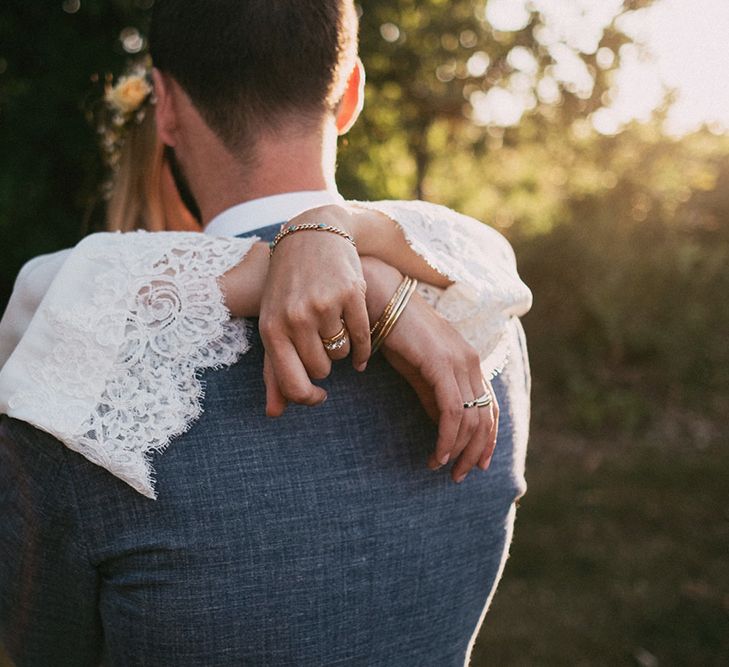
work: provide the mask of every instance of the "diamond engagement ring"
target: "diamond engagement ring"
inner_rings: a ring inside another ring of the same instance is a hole
[[[321,339],[324,347],[328,352],[339,350],[347,343],[348,339],[346,328],[342,325],[342,329],[333,336]]]
[[[467,402],[463,402],[463,407],[467,409],[475,407],[481,408],[482,407],[486,407],[492,404],[493,400],[492,394],[488,391],[479,397]]]

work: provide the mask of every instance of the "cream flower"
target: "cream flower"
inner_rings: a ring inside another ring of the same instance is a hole
[[[105,94],[105,101],[115,110],[123,114],[128,114],[137,110],[152,91],[152,88],[144,76],[136,75],[131,75],[120,78],[115,86],[107,88]]]

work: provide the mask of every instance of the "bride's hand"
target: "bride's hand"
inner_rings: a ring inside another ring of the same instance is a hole
[[[288,401],[314,406],[326,399],[326,392],[312,383],[310,379],[323,379],[330,374],[332,360],[346,357],[351,350],[353,367],[363,371],[370,354],[369,323],[365,300],[366,286],[358,253],[350,242],[333,233],[320,231],[300,231],[282,239],[271,258],[261,301],[259,326],[266,353],[265,376],[267,391],[267,413],[271,416],[281,415]],[[335,205],[307,211],[291,220],[290,224],[301,225],[311,223],[331,225],[357,237],[356,225],[347,209]],[[347,329],[347,341],[339,349],[327,351],[322,340],[336,335],[344,325]]]
[[[440,316],[423,300],[415,294],[383,345],[383,353],[392,366],[411,384],[429,415],[438,425],[438,439],[435,451],[429,458],[429,467],[436,468],[448,462],[455,462],[450,474],[455,481],[461,482],[476,464],[484,470],[489,466],[496,442],[499,410],[491,385],[482,378],[478,354],[449,323]],[[363,258],[363,267],[368,286],[367,298],[368,308],[373,321],[379,316],[401,280],[401,274],[390,266],[372,258]],[[493,401],[489,407],[464,408],[464,404],[489,391]]]

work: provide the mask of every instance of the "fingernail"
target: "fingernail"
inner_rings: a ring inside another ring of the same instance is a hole
[[[463,474],[456,478],[455,481],[455,482],[460,484],[461,483],[464,481],[468,474],[469,473],[463,473]]]
[[[450,453],[448,453],[446,454],[438,460],[441,465],[445,465],[449,460],[450,456]]]
[[[367,365],[367,363],[366,361],[360,364],[361,365],[356,366],[356,370],[360,372],[362,372],[366,369]]]

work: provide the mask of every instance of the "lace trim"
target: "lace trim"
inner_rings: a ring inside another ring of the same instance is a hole
[[[68,447],[105,468],[147,497],[156,498],[150,453],[163,450],[174,437],[186,431],[201,414],[203,392],[198,375],[201,370],[230,365],[249,349],[246,321],[230,319],[217,278],[238,263],[257,239],[218,238],[195,233],[160,234],[137,232],[125,234],[95,234],[78,244],[70,260],[92,265],[93,287],[92,303],[67,310],[40,306],[54,342],[46,355],[27,364],[33,390],[15,393],[8,402],[11,409],[42,405],[43,415],[33,423],[61,439]]]
[[[421,283],[417,291],[464,336],[465,340],[479,352],[485,377],[490,379],[502,370],[507,360],[509,349],[508,322],[512,317],[524,315],[531,306],[531,292],[519,278],[513,251],[506,239],[493,229],[467,216],[459,214],[442,206],[420,201],[381,201],[377,202],[354,202],[357,206],[377,210],[390,218],[400,229],[410,247],[434,269],[455,283],[444,290]]]

